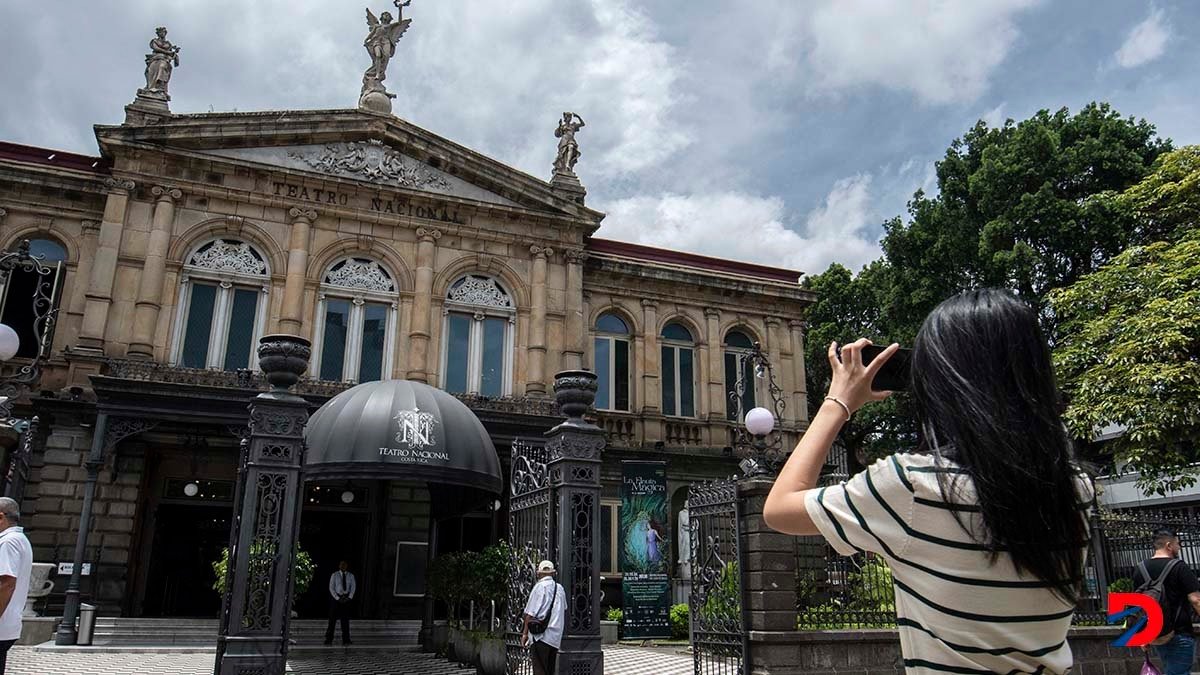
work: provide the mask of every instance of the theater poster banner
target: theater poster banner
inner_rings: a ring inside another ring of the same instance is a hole
[[[621,501],[619,515],[619,564],[622,575],[624,638],[669,638],[671,634],[669,616],[671,598],[669,574],[670,567],[669,504],[664,462],[623,461],[622,468]]]

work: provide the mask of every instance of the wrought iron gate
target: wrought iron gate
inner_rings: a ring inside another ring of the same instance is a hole
[[[733,479],[692,485],[689,489],[688,506],[692,588],[689,602],[695,675],[746,675],[747,635],[745,629],[737,486]]]
[[[537,446],[518,440],[512,444],[509,519],[509,534],[510,556],[506,634],[507,673],[511,675],[531,675],[532,667],[527,651],[520,644],[524,608],[536,579],[535,567],[542,560],[554,560],[555,524],[555,502],[548,469],[548,450],[543,446]]]

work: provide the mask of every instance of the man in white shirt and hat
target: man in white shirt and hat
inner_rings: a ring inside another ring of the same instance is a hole
[[[354,574],[348,571],[348,561],[342,560],[339,564],[339,569],[331,575],[329,583],[329,592],[331,596],[331,603],[328,624],[324,644],[329,645],[333,644],[335,622],[340,621],[343,646],[352,644],[349,628],[350,607],[356,592],[356,580]]]
[[[27,600],[32,572],[32,547],[19,525],[20,519],[19,504],[11,498],[0,497],[0,675],[5,672],[8,651],[20,637],[22,628],[22,613]]]
[[[564,588],[554,580],[556,570],[553,562],[544,559],[537,567],[538,580],[531,591],[529,599],[525,608],[521,644],[528,647],[532,635],[531,659],[534,675],[555,675],[557,655],[560,648],[565,622],[565,610],[567,602]]]

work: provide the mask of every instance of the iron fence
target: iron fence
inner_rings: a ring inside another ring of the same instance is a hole
[[[797,631],[832,630],[895,627],[895,599],[891,572],[883,558],[869,553],[846,557],[839,554],[820,537],[801,537],[796,540],[797,610]],[[1133,590],[1133,572],[1139,563],[1152,555],[1152,533],[1161,528],[1170,529],[1180,536],[1183,562],[1200,572],[1200,518],[1189,511],[1105,510],[1091,514],[1088,558],[1081,586],[1078,608],[1073,620],[1076,625],[1105,625],[1107,592]]]

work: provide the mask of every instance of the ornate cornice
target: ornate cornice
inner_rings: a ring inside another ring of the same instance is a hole
[[[305,220],[311,223],[313,221],[318,217],[318,212],[313,208],[291,207],[288,212],[289,217],[296,220]]]
[[[432,228],[418,227],[416,233],[418,240],[435,242],[442,237],[442,233],[440,230]]]
[[[114,177],[109,177],[104,179],[103,184],[109,191],[122,194],[127,194],[135,189],[136,185],[133,180]]]
[[[182,198],[183,192],[179,189],[172,186],[160,185],[156,185],[151,188],[151,194],[160,201],[175,201]]]

